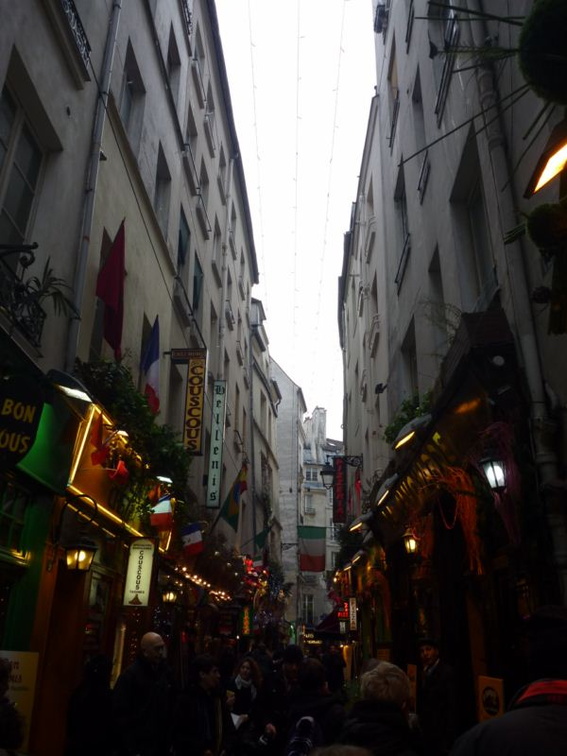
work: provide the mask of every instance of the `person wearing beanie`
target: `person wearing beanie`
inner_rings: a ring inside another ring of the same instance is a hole
[[[567,607],[550,605],[538,608],[526,622],[526,636],[528,647],[528,669],[530,682],[516,693],[510,703],[507,712],[500,717],[480,723],[467,731],[457,740],[451,752],[451,756],[532,756],[537,753],[547,756],[563,756],[567,751]]]

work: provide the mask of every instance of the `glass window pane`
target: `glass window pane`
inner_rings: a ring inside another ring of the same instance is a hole
[[[14,166],[7,190],[4,204],[4,208],[22,235],[25,235],[25,230],[33,198],[33,194],[20,173],[16,166]]]
[[[32,190],[36,187],[41,161],[41,153],[35,141],[26,127],[24,127],[18,144],[15,161],[31,186]]]

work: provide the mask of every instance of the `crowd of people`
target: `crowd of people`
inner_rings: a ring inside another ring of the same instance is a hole
[[[393,663],[377,659],[367,659],[354,699],[347,697],[344,684],[344,663],[340,649],[332,647],[320,656],[305,656],[298,645],[289,645],[273,655],[261,644],[230,665],[206,653],[193,657],[187,685],[179,691],[166,659],[164,639],[153,631],[142,636],[137,659],[122,672],[112,690],[110,686],[111,664],[104,655],[88,660],[84,679],[72,696],[68,708],[67,746],[65,756],[243,756],[495,756],[531,756],[536,750],[549,756],[566,753],[567,736],[567,608],[545,606],[533,614],[527,625],[531,682],[515,694],[506,713],[460,733],[457,714],[459,707],[453,669],[441,660],[437,640],[424,638],[420,643],[421,669],[414,697],[407,673]],[[9,665],[0,662],[0,748],[0,754],[14,753],[23,732],[21,722],[6,696]]]

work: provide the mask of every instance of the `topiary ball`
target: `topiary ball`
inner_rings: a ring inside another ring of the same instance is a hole
[[[537,247],[542,250],[555,250],[560,247],[567,244],[567,207],[561,203],[545,203],[535,208],[527,218],[526,224],[526,228],[528,235]]]
[[[536,0],[535,5],[523,24],[519,40],[519,62],[521,70],[528,85],[543,99],[560,104],[567,105],[567,0]]]

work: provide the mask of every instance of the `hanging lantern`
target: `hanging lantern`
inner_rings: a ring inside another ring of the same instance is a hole
[[[414,555],[417,553],[418,545],[418,541],[416,537],[411,528],[407,528],[403,536],[404,545],[407,555]]]
[[[490,456],[480,461],[480,463],[490,488],[497,493],[502,493],[506,487],[506,474],[504,461],[494,456]]]

